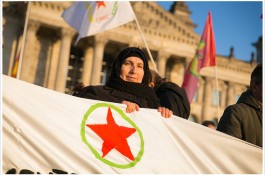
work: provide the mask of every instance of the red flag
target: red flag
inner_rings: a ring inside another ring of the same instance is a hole
[[[196,92],[199,74],[201,68],[209,66],[215,66],[216,64],[216,53],[214,35],[212,24],[212,19],[211,14],[209,11],[207,18],[203,33],[195,55],[187,69],[185,73],[184,80],[182,86],[185,90],[187,94],[190,104]]]
[[[20,52],[18,52],[18,54],[16,58],[15,63],[13,67],[11,76],[15,78],[16,78],[18,69],[19,62]]]

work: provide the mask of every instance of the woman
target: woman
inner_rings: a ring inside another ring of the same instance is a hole
[[[113,102],[126,104],[127,106],[126,112],[138,111],[139,107],[144,108],[149,108],[158,109],[162,116],[167,118],[171,116],[173,112],[163,107],[161,107],[153,89],[148,86],[149,78],[150,75],[148,61],[143,51],[138,48],[134,47],[130,47],[121,51],[113,63],[111,74],[105,86],[88,86],[81,89],[78,93],[74,93],[75,96],[85,98]]]

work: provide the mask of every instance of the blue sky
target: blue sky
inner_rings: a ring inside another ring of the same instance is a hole
[[[256,50],[252,44],[258,41],[259,37],[262,36],[262,23],[263,19],[260,18],[262,11],[262,1],[200,1],[185,1],[189,9],[192,12],[190,16],[193,22],[198,25],[195,30],[200,36],[202,34],[208,12],[211,11],[212,13],[212,19],[215,37],[216,47],[216,54],[221,55],[228,56],[230,52],[230,49],[233,45],[235,58],[240,59],[245,61],[249,61],[251,57],[251,52],[254,52],[256,57]],[[173,1],[157,1],[165,10],[169,10],[171,5],[173,4]]]

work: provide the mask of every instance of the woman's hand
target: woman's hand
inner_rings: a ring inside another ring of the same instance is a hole
[[[161,112],[161,116],[166,118],[170,118],[172,116],[173,112],[167,108],[163,107],[158,107],[158,112]]]
[[[132,102],[126,101],[122,101],[122,104],[124,104],[128,107],[126,109],[126,113],[131,113],[135,111],[135,110],[138,111],[139,111],[140,108],[139,108],[138,104]]]

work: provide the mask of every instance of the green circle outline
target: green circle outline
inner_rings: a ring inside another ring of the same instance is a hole
[[[98,103],[96,104],[91,106],[85,114],[81,124],[81,130],[80,135],[81,133],[82,140],[89,148],[95,156],[96,158],[109,165],[115,167],[123,169],[130,168],[134,166],[140,161],[142,156],[144,152],[144,141],[142,133],[140,130],[132,120],[128,117],[126,115],[122,110],[114,105],[106,103]],[[85,126],[88,116],[96,109],[100,107],[109,107],[113,109],[119,113],[121,117],[133,126],[136,130],[140,138],[141,142],[140,151],[139,151],[137,156],[136,156],[134,161],[128,164],[118,164],[110,161],[102,157],[88,142],[85,135]]]

